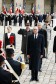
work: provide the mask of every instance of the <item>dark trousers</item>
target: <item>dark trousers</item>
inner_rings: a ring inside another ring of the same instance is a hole
[[[38,70],[31,70],[31,76],[32,80],[37,80],[38,78]]]
[[[42,58],[40,58],[39,62],[38,69],[41,70],[42,64]]]

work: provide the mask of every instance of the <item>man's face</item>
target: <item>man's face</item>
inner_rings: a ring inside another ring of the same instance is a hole
[[[10,33],[12,30],[12,28],[7,28],[8,33]]]
[[[38,29],[41,29],[42,27],[42,25],[38,25]]]
[[[33,32],[35,34],[39,33],[38,32],[38,26],[36,30],[34,27]]]
[[[30,30],[29,26],[26,26],[26,30],[29,31]]]

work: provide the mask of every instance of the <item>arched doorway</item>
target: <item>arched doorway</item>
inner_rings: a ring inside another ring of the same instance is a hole
[[[6,6],[5,7],[7,11],[11,8],[9,7],[12,7],[12,12],[14,12],[14,0],[2,0],[2,6]]]
[[[30,13],[32,8],[33,8],[34,5],[36,11],[36,7],[35,0],[23,0],[23,7],[25,10],[25,12]]]

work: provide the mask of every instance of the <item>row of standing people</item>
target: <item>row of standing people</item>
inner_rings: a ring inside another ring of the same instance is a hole
[[[27,14],[23,15],[21,14],[17,15],[16,14],[12,15],[5,15],[5,26],[6,24],[6,27],[9,20],[9,25],[12,25],[12,22],[14,26],[16,26],[18,22],[20,27],[21,25],[22,27],[22,22],[24,18],[24,24],[25,26],[28,20],[30,24],[30,26],[32,26],[32,22],[34,19],[34,24],[36,27],[38,22],[43,22],[41,21],[45,22],[45,20],[48,20],[50,25],[51,21],[51,15],[49,13],[48,15],[46,14],[41,15],[43,14],[36,15],[38,14]],[[4,14],[2,12],[0,15],[0,20],[2,26],[3,24],[4,18]]]

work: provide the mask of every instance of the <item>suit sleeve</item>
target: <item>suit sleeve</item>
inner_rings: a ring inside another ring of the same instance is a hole
[[[27,48],[27,55],[30,55],[30,36],[28,36]]]
[[[47,33],[45,29],[45,48],[47,48]]]
[[[24,29],[20,29],[18,32],[18,34],[19,34],[23,35],[24,33]]]
[[[41,55],[45,54],[44,53],[44,44],[45,46],[44,36],[42,36],[41,48]]]
[[[16,49],[16,37],[14,33],[14,46]]]

